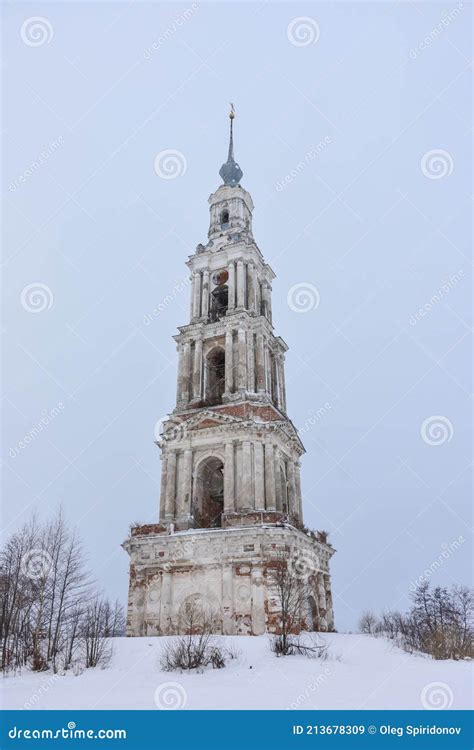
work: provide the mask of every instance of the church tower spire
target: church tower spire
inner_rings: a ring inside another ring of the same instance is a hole
[[[234,106],[231,102],[231,109],[229,114],[230,126],[229,141],[228,156],[227,161],[222,166],[219,173],[222,178],[225,185],[235,186],[239,184],[241,179],[242,179],[243,173],[238,163],[236,163],[234,157],[233,134],[233,122],[235,118],[235,111]]]
[[[227,634],[259,634],[276,628],[275,597],[267,572],[282,559],[308,572],[308,597],[305,621],[307,629],[333,630],[333,621],[329,561],[334,551],[322,531],[309,534],[304,525],[299,461],[306,450],[287,413],[285,374],[286,343],[274,331],[272,317],[272,284],[275,274],[263,256],[252,234],[253,200],[241,185],[242,171],[234,159],[233,126],[235,111],[231,106],[228,160],[219,170],[223,182],[209,198],[210,216],[208,238],[187,260],[191,278],[189,318],[174,337],[178,353],[176,404],[158,441],[162,462],[159,523],[134,529],[125,546],[131,556],[128,632],[131,636],[180,633],[180,611],[188,602],[202,596],[217,613],[220,630]]]

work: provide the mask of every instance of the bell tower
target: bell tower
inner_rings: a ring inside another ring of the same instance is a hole
[[[179,613],[190,597],[200,597],[219,614],[221,633],[262,633],[272,626],[270,594],[266,585],[266,567],[278,553],[309,562],[314,582],[314,600],[308,603],[308,628],[333,629],[329,560],[334,551],[322,533],[310,532],[304,527],[299,463],[305,449],[286,411],[285,360],[287,345],[274,331],[272,321],[272,284],[275,274],[265,261],[252,233],[253,200],[240,183],[244,173],[234,158],[233,128],[235,113],[231,107],[228,157],[219,172],[223,182],[209,198],[210,218],[207,244],[199,244],[187,262],[191,278],[189,321],[175,335],[178,359],[176,402],[158,442],[162,462],[159,523],[134,529],[124,545],[131,557],[128,633],[134,635],[179,633]]]

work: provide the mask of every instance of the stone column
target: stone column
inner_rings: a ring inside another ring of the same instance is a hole
[[[164,520],[166,512],[166,497],[167,475],[167,458],[166,454],[162,453],[161,456],[161,470],[160,493],[160,510],[159,514],[160,522]]]
[[[245,330],[240,329],[238,332],[238,361],[239,365],[238,370],[238,387],[242,390],[246,390],[247,386],[247,366],[246,355],[247,357],[246,348],[246,334]]]
[[[267,443],[265,445],[265,504],[267,510],[276,510],[276,497],[274,463],[274,445]]]
[[[254,267],[252,263],[248,263],[247,268],[247,309],[251,312],[253,312],[255,308],[255,303],[254,280]]]
[[[196,339],[195,342],[194,358],[193,379],[193,396],[194,400],[200,400],[202,397],[201,381],[202,379],[202,339]]]
[[[178,356],[177,379],[177,392],[176,399],[178,405],[180,402],[182,397],[183,385],[183,347],[180,343],[177,348],[178,350]]]
[[[185,342],[183,345],[181,379],[181,396],[180,401],[185,405],[189,400],[191,381],[191,360],[190,355],[191,347],[190,342]]]
[[[234,381],[233,350],[233,330],[227,330],[225,337],[225,392],[228,394],[232,393],[234,388]]]
[[[233,512],[235,509],[235,499],[234,486],[235,482],[234,477],[234,444],[231,442],[225,444],[225,454],[224,477],[224,513]]]
[[[190,276],[191,284],[190,306],[190,321],[194,316],[194,306],[195,284],[195,273],[194,273]]]
[[[280,408],[286,413],[286,390],[285,379],[284,360],[282,355],[279,359],[280,388]]]
[[[202,298],[201,313],[202,317],[207,320],[209,312],[209,271],[205,270],[203,273],[202,294]]]
[[[253,567],[251,574],[252,598],[251,612],[252,622],[252,633],[255,635],[262,635],[265,631],[266,627],[265,606],[264,597],[265,589],[261,569]]]
[[[259,317],[262,313],[261,309],[262,307],[261,288],[260,282],[258,278],[258,274],[256,272],[255,283],[255,288],[256,310],[257,314]]]
[[[258,332],[256,336],[256,374],[257,392],[261,393],[265,391],[265,380],[264,357],[264,340],[262,332]]]
[[[254,442],[254,465],[255,487],[255,510],[265,510],[264,482],[264,454],[263,443],[259,442]]]
[[[251,443],[245,440],[242,444],[242,503],[241,507],[247,509],[254,509],[254,502],[252,490],[251,454]]]
[[[223,635],[234,635],[233,614],[233,573],[231,564],[224,564],[222,571],[222,619]]]
[[[301,483],[300,466],[298,462],[295,462],[294,467],[295,479],[296,501],[296,505],[297,513],[298,517],[301,522],[303,521],[302,498],[301,489]]]
[[[272,322],[272,294],[271,285],[267,283],[266,290],[267,308],[269,321]]]
[[[280,365],[280,358],[278,354],[275,354],[274,358],[275,376],[275,398],[274,398],[277,408],[281,408],[281,388]]]
[[[162,580],[160,600],[160,631],[162,635],[167,635],[170,629],[171,619],[171,573],[164,571],[162,574]]]
[[[327,628],[330,632],[334,630],[334,618],[333,605],[331,584],[330,575],[328,574],[323,574],[324,584],[325,585],[326,603],[327,614],[326,615],[327,624]]]
[[[170,451],[167,455],[167,469],[166,492],[165,517],[167,521],[173,520],[175,513],[176,480],[176,451]]]
[[[235,308],[236,296],[236,288],[235,267],[234,262],[229,262],[228,272],[229,276],[228,281],[228,310],[232,310]]]
[[[327,620],[326,618],[327,612],[326,593],[323,574],[321,572],[317,572],[317,596],[318,600],[319,622],[319,629],[323,631],[327,630]]]
[[[277,387],[276,364],[275,355],[269,350],[268,356],[269,360],[269,377],[270,381],[269,383],[270,389],[270,393],[273,403],[276,403],[277,397],[276,395],[277,391]]]
[[[266,281],[262,281],[261,292],[264,311],[264,314],[267,319],[269,319],[269,314],[268,291],[268,287]]]
[[[180,481],[180,488],[178,500],[180,517],[189,517],[191,513],[192,469],[192,450],[188,448],[184,450],[184,451],[180,467],[181,474]]]
[[[147,635],[144,625],[144,619],[146,607],[144,600],[144,592],[147,583],[145,574],[137,570],[133,579],[130,583],[128,598],[126,636],[143,636]]]
[[[271,394],[271,380],[269,363],[270,359],[269,351],[267,342],[265,340],[264,345],[264,383],[265,385],[264,390],[269,394]]]
[[[256,392],[255,391],[255,364],[254,341],[254,335],[252,331],[248,331],[247,338],[247,369],[248,375],[247,390],[252,393]]]
[[[237,308],[244,308],[245,294],[244,271],[243,260],[238,260],[237,263]]]
[[[195,272],[193,282],[193,318],[197,318],[200,317],[201,289],[201,276],[200,272]]]
[[[275,448],[274,453],[274,466],[275,484],[276,510],[282,512],[282,491],[280,475],[281,474],[280,465],[280,457],[278,449]]]
[[[294,463],[291,459],[288,462],[288,506],[289,506],[288,510],[290,515],[298,515],[298,509],[296,503],[296,493],[295,470]]]

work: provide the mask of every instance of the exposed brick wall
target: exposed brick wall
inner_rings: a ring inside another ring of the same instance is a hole
[[[158,523],[159,524],[148,524],[140,526],[136,526],[131,528],[131,536],[146,536],[146,535],[163,533],[167,531],[166,527],[165,527]]]

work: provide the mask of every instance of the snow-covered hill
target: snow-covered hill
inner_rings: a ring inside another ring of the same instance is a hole
[[[2,702],[4,708],[69,709],[145,709],[168,708],[207,709],[373,709],[470,708],[470,679],[471,665],[467,662],[437,662],[422,656],[408,655],[383,639],[351,634],[323,634],[323,638],[330,648],[327,660],[314,660],[299,656],[277,658],[270,652],[267,637],[242,637],[217,639],[234,645],[241,653],[238,659],[233,660],[222,670],[208,670],[200,674],[165,673],[159,668],[159,656],[166,638],[116,639],[112,661],[106,669],[87,670],[78,676],[68,673],[63,676],[55,676],[49,673],[35,674],[25,671],[19,676],[10,676],[1,680]]]

